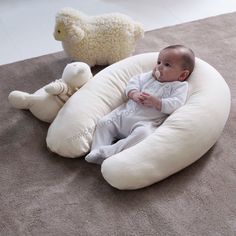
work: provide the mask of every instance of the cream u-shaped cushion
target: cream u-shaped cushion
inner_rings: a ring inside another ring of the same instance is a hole
[[[196,58],[196,65],[194,70],[189,79],[189,92],[187,101],[185,105],[177,110],[167,118],[163,124],[151,135],[141,142],[109,158],[104,161],[101,168],[102,174],[106,181],[117,189],[137,189],[150,185],[163,179],[173,174],[189,165],[197,160],[212,147],[219,137],[224,127],[228,117],[230,108],[230,92],[228,87],[221,75],[211,66],[200,59]],[[100,118],[127,100],[126,99],[124,92],[128,80],[133,76],[142,72],[150,71],[154,66],[156,62],[158,53],[145,53],[125,59],[106,68],[97,74],[89,82],[70,98],[61,110],[52,124],[49,129],[47,137],[47,145],[53,151],[64,157],[79,157],[84,155],[89,151],[95,127],[97,122]]]

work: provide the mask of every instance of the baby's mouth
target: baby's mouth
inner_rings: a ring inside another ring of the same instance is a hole
[[[157,69],[154,73],[155,78],[158,80],[160,77],[160,73]]]
[[[158,79],[158,81],[162,82],[163,80],[163,76],[160,72],[160,75]]]

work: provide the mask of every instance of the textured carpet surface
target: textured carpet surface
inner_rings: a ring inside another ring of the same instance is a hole
[[[16,110],[9,105],[7,99],[9,92],[16,89],[24,91],[33,92],[50,81],[60,78],[63,68],[70,61],[62,52],[1,66],[0,67],[0,102],[1,106],[0,123],[0,236],[55,235],[80,235],[84,236],[109,235],[127,235],[200,236],[227,236],[236,235],[236,161],[235,157],[236,149],[236,72],[235,68],[236,56],[236,13],[232,13],[215,17],[147,32],[145,38],[138,44],[136,53],[157,51],[170,44],[184,44],[192,48],[197,56],[211,64],[222,74],[229,86],[232,94],[232,104],[230,116],[222,135],[216,144],[201,159],[182,171],[150,187],[135,191],[119,191],[108,185],[102,177],[99,166],[89,164],[82,159],[65,159],[47,151],[45,141],[48,125],[38,120],[28,111]]]

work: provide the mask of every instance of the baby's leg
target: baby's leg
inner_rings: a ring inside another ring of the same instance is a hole
[[[91,150],[93,150],[105,145],[111,145],[114,140],[117,136],[118,135],[117,126],[113,119],[108,119],[110,118],[106,116],[99,121],[96,127],[92,143]]]
[[[127,137],[118,141],[114,144],[113,145],[109,145],[103,146],[93,151],[92,161],[90,158],[90,162],[97,163],[95,164],[100,164],[107,158],[113,155],[122,151],[123,150],[133,146],[138,143],[140,142],[152,133],[153,133],[154,129],[149,125],[141,125],[143,126],[138,126],[132,130],[131,134]]]
[[[104,146],[100,148],[100,152],[104,158],[108,158],[108,157],[120,152],[123,150],[133,146],[145,139],[148,136],[154,131],[152,126],[147,125],[141,125],[143,126],[138,126],[132,130],[131,134],[125,138],[118,141],[115,144],[107,146]]]
[[[101,158],[101,156],[99,148],[98,148],[96,149],[95,149],[91,151],[90,152],[89,154],[85,156],[85,160],[90,163],[99,164],[101,164],[103,160],[103,158]]]
[[[100,153],[99,149],[101,146],[110,145],[111,145],[114,140],[117,136],[118,135],[118,131],[116,121],[112,116],[106,115],[108,116],[103,117],[98,123],[96,127],[93,139],[90,153],[85,157],[85,160],[92,163],[101,164],[98,159],[99,159]]]

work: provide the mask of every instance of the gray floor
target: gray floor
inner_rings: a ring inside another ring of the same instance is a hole
[[[168,26],[221,14],[224,13],[236,11],[236,0],[196,0],[142,0],[140,1],[134,0],[54,0],[50,1],[46,0],[0,0],[0,64],[5,64],[62,50],[60,42],[54,40],[52,33],[53,31],[56,12],[61,8],[69,6],[77,9],[89,15],[101,14],[111,12],[118,12],[123,13],[142,23],[146,30]]]

